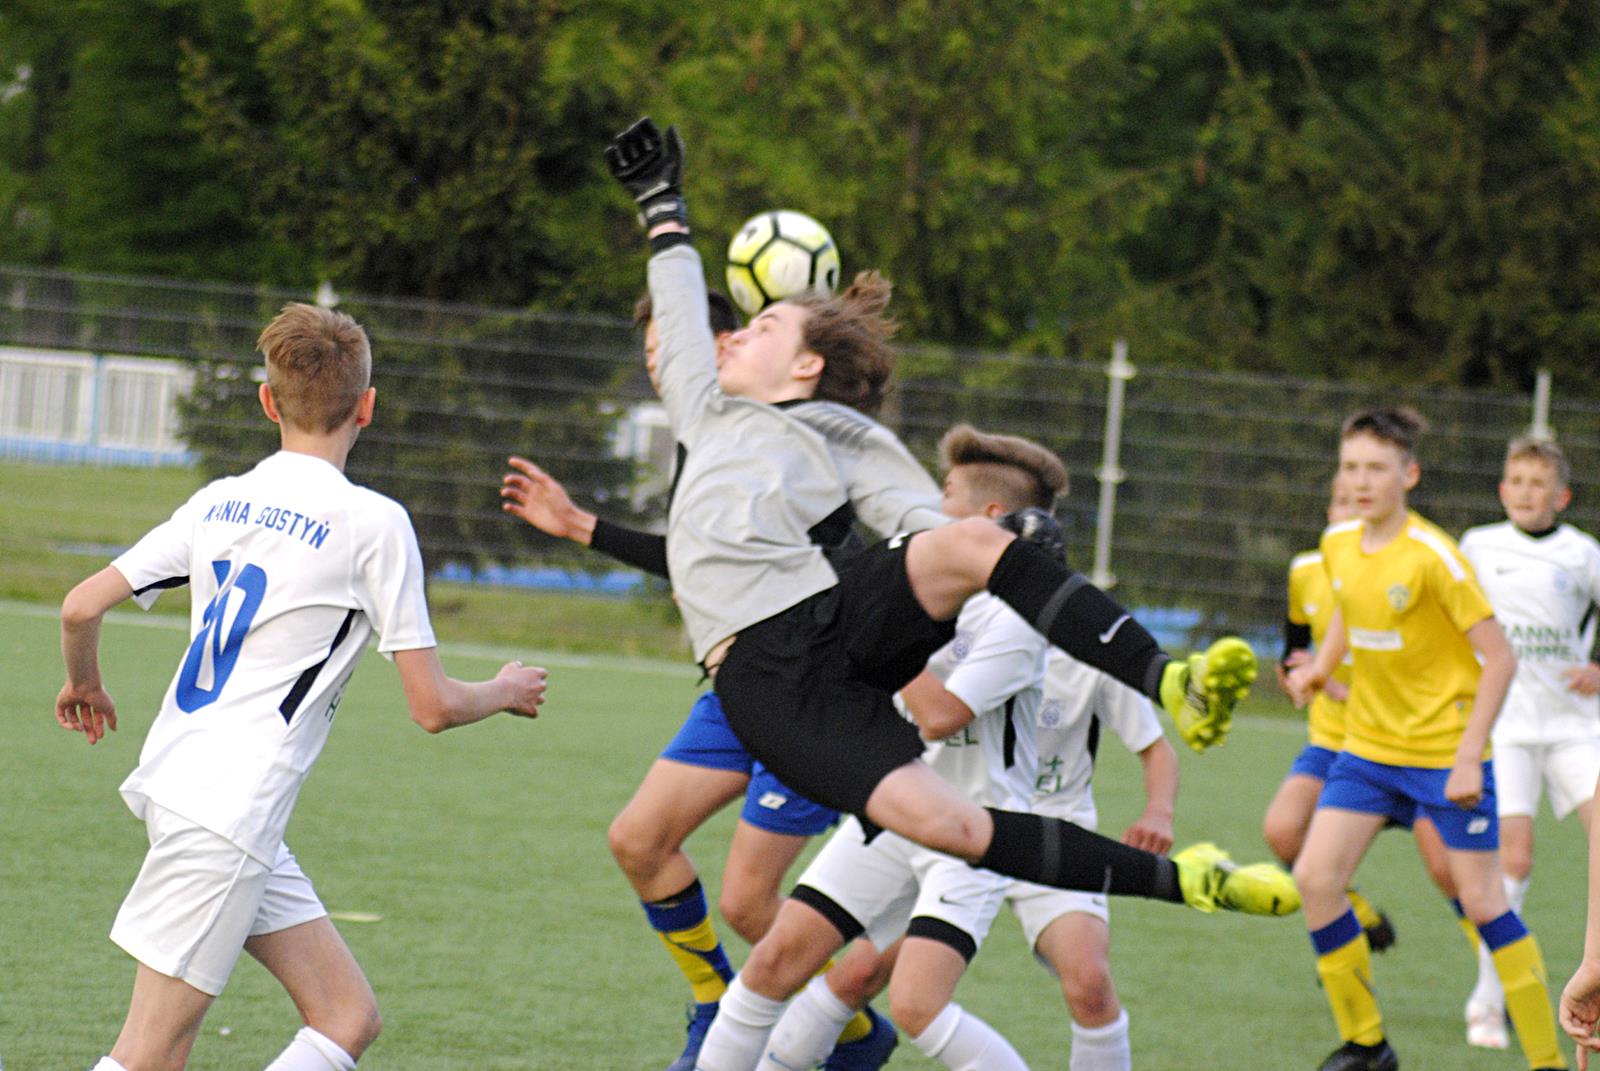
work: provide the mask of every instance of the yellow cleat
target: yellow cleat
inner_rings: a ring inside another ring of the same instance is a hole
[[[1256,915],[1284,916],[1294,913],[1301,905],[1300,895],[1290,874],[1275,864],[1261,863],[1239,866],[1232,861],[1227,852],[1213,843],[1202,841],[1171,856],[1178,869],[1180,888],[1186,903],[1205,913],[1227,910]]]
[[[1181,738],[1197,753],[1222,742],[1230,728],[1233,709],[1249,692],[1249,686],[1257,677],[1257,659],[1249,645],[1237,637],[1225,637],[1216,641],[1202,654],[1196,653],[1183,660],[1175,659],[1165,667],[1160,688],[1161,705],[1173,719]]]

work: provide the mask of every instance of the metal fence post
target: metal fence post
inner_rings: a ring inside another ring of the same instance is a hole
[[[1105,370],[1109,381],[1101,467],[1095,472],[1101,486],[1097,511],[1094,562],[1090,580],[1103,589],[1110,589],[1117,581],[1110,568],[1113,525],[1117,487],[1127,477],[1119,465],[1124,399],[1126,384],[1136,373],[1136,369],[1128,360],[1128,344],[1123,338],[1113,342],[1113,355]]]
[[[1552,381],[1550,372],[1546,369],[1539,369],[1536,375],[1533,403],[1533,419],[1529,430],[1531,435],[1542,438],[1552,438],[1549,420]]]

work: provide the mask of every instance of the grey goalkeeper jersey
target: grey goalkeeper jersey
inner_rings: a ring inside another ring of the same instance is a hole
[[[702,264],[695,250],[686,243],[655,254],[649,262],[649,284],[659,339],[658,366],[662,395],[675,437],[687,450],[667,518],[667,559],[672,585],[698,661],[723,639],[836,584],[837,575],[809,534],[814,527],[847,504],[861,521],[882,535],[927,529],[946,522],[937,485],[890,430],[851,408],[829,402],[808,402],[780,407],[724,394],[718,385],[714,341],[709,329]]]

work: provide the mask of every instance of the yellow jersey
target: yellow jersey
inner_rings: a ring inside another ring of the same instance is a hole
[[[1309,628],[1314,649],[1321,647],[1334,611],[1334,598],[1322,554],[1318,551],[1310,551],[1295,556],[1291,561],[1288,578],[1288,621]],[[1344,737],[1345,703],[1319,691],[1308,709],[1308,737],[1312,745],[1336,751],[1341,749]],[[1350,679],[1349,656],[1335,671],[1332,679],[1348,687]]]
[[[1438,768],[1450,768],[1475,696],[1481,669],[1466,632],[1493,614],[1471,567],[1448,534],[1412,511],[1403,530],[1384,547],[1369,554],[1360,547],[1365,524],[1358,520],[1327,528],[1320,547],[1337,607],[1342,613],[1352,661],[1352,683],[1345,713],[1345,750],[1371,761],[1393,765]]]

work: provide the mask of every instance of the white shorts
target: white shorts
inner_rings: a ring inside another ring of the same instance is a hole
[[[801,876],[798,882],[825,895],[864,927],[864,936],[882,951],[904,934],[912,917],[935,918],[966,934],[980,947],[1002,904],[1009,879],[922,847],[891,832],[882,832],[867,845],[858,819],[847,818]]]
[[[151,803],[146,810],[146,824],[151,846],[133,886],[117,914],[109,937],[139,962],[164,975],[177,978],[212,996],[220,995],[247,938],[274,932],[327,915],[311,884],[285,846],[280,845],[274,866],[266,867],[223,838]]]
[[[1103,894],[1061,889],[1022,881],[1012,881],[1005,897],[1020,924],[1029,948],[1035,949],[1040,936],[1055,920],[1069,913],[1079,913],[1089,915],[1109,924],[1108,897]]]
[[[1542,787],[1548,786],[1551,808],[1557,819],[1563,819],[1581,804],[1593,798],[1600,773],[1600,739],[1580,738],[1558,742],[1535,744],[1493,744],[1493,762],[1498,814],[1502,816],[1536,816]]]

